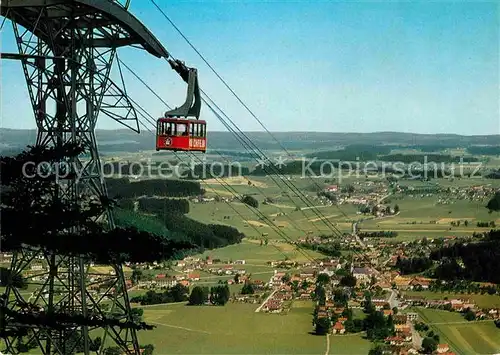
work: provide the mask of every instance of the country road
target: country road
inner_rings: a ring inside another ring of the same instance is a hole
[[[399,303],[397,299],[397,297],[398,295],[396,290],[391,289],[391,294],[388,300],[388,302],[391,308],[392,309],[396,307],[399,307]]]
[[[413,322],[410,323],[411,330],[413,347],[418,350],[421,349],[422,342],[422,338],[418,331],[415,330]]]
[[[256,313],[260,312],[260,311],[262,308],[268,301],[277,291],[277,289],[275,289],[263,302],[255,311]]]

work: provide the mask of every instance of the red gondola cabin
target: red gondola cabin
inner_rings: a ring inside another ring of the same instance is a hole
[[[157,122],[157,133],[156,150],[187,151],[195,151],[206,152],[206,122],[202,120],[192,119],[168,118],[160,118]]]

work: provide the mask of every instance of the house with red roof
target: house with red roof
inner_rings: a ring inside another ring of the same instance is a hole
[[[437,348],[436,350],[438,354],[442,354],[447,352],[451,349],[449,349],[449,345],[445,343],[443,344],[438,344]]]
[[[345,329],[344,325],[340,322],[336,322],[334,326],[332,328],[332,334],[343,334],[345,333]]]

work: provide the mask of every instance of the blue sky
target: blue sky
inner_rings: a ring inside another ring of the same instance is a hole
[[[500,134],[499,89],[499,5],[495,2],[456,2],[335,1],[253,2],[156,0],[162,8],[270,130],[352,132],[395,131],[423,133]],[[261,130],[260,125],[248,114],[188,45],[148,0],[132,0],[131,10],[161,41],[174,56],[199,69],[200,84],[243,130]],[[171,105],[181,105],[185,94],[185,85],[165,62],[136,49],[119,49],[120,58],[131,67]],[[2,61],[2,127],[17,128],[35,127],[19,62]],[[160,117],[165,110],[161,102],[146,90],[132,75],[125,73],[128,93],[153,115]],[[201,115],[208,121],[210,130],[223,130],[223,125],[204,107]],[[8,30],[2,34],[2,51],[15,51],[12,33]],[[117,128],[110,119],[102,117],[98,128]]]

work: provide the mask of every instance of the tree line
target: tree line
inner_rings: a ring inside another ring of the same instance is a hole
[[[111,178],[106,180],[106,184],[108,189],[108,193],[111,198],[136,198],[142,196],[180,197],[187,197],[204,195],[205,191],[198,182],[186,180],[177,180],[155,179],[131,182],[126,178],[121,178],[117,179]]]
[[[398,233],[393,231],[377,231],[375,232],[362,232],[358,233],[358,236],[362,238],[392,238],[397,237]]]
[[[405,275],[419,273],[423,272],[427,270],[433,266],[433,261],[426,257],[422,257],[402,258],[398,256],[395,266],[401,273],[401,274]]]
[[[190,209],[189,201],[185,199],[173,199],[161,198],[147,197],[143,197],[138,199],[138,211],[156,214],[161,216],[167,214],[185,214],[189,213]]]
[[[188,300],[189,294],[189,288],[180,284],[176,284],[175,286],[171,287],[166,290],[162,292],[158,292],[151,290],[148,291],[143,295],[132,297],[130,300],[131,303],[138,303],[142,305],[152,305],[157,304],[170,303],[183,302]]]
[[[189,305],[201,305],[210,304],[219,306],[223,306],[229,301],[230,297],[230,292],[229,288],[227,284],[223,285],[217,285],[210,288],[206,287],[196,286],[193,288],[189,297]]]
[[[500,283],[500,263],[497,262],[500,260],[500,230],[493,230],[485,234],[484,239],[476,242],[458,242],[452,245],[435,250],[430,253],[430,259],[441,263],[436,267],[434,274],[436,278],[446,280],[453,280],[462,279],[483,282]]]

